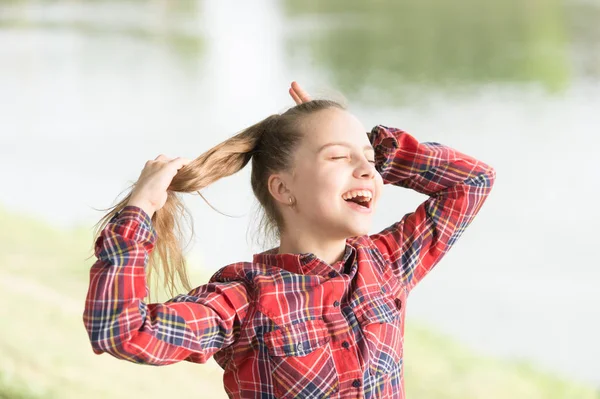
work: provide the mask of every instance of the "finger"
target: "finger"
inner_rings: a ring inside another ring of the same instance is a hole
[[[304,102],[306,102],[310,101],[310,97],[308,93],[304,90],[302,88],[297,82],[293,81],[291,87],[292,85],[292,88],[300,99]]]
[[[290,88],[289,91],[290,94],[297,105],[301,104],[302,102],[302,101],[296,94],[293,89]]]
[[[170,158],[163,154],[161,154],[155,158],[155,161],[169,161],[170,159]]]
[[[170,161],[169,163],[176,167],[177,170],[181,169],[184,166],[190,163],[192,161],[189,159],[181,157],[177,157]]]

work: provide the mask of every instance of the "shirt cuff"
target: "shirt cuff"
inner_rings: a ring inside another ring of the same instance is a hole
[[[368,135],[371,143],[373,147],[377,147],[382,146],[389,150],[398,149],[398,142],[394,132],[404,132],[399,129],[393,129],[383,125],[378,125],[373,127],[371,131]]]
[[[153,229],[152,228],[152,221],[150,217],[142,208],[132,205],[128,205],[119,211],[110,221],[113,222],[119,220],[128,220],[130,219],[138,221],[138,222],[149,230]]]

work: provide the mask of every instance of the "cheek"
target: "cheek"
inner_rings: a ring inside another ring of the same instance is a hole
[[[378,172],[375,178],[376,184],[380,192],[383,187],[384,183],[383,184],[383,180],[380,174]]]
[[[376,193],[376,200],[377,202],[380,198],[383,192],[383,189],[384,185],[382,177],[378,174],[377,174],[375,178],[375,183],[377,195]]]
[[[313,176],[309,181],[305,181],[305,188],[302,195],[307,205],[306,211],[310,214],[317,215],[327,215],[337,213],[341,203],[336,201],[341,199],[340,193],[343,189],[343,179],[332,174],[322,174]]]
[[[306,190],[313,193],[318,197],[330,197],[338,193],[343,189],[343,185],[345,181],[343,175],[333,170],[320,170],[305,178],[303,184]]]

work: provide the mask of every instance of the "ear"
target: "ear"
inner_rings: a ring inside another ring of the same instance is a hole
[[[270,176],[268,180],[268,188],[270,193],[276,201],[283,205],[289,205],[289,199],[291,195],[291,191],[288,189],[288,185],[285,183],[289,180],[289,176],[284,173],[277,173]]]

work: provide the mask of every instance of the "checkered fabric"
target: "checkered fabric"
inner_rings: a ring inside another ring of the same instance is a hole
[[[311,253],[295,254],[277,254],[276,248],[254,255],[252,261],[230,264],[217,271],[208,283],[163,303],[147,303],[146,265],[157,238],[150,217],[139,208],[129,205],[112,219],[94,245],[97,262],[92,266],[83,319],[95,354],[106,352],[116,357],[138,363],[165,365],[184,360],[203,364],[212,356],[224,370],[224,388],[230,398],[404,398],[403,335],[407,296],[414,286],[440,261],[469,225],[490,193],[495,177],[494,169],[482,162],[439,143],[418,141],[404,130],[377,125],[368,134],[376,154],[376,168],[385,183],[415,190],[428,196],[416,209],[379,233],[346,239],[344,259],[329,265]]]

